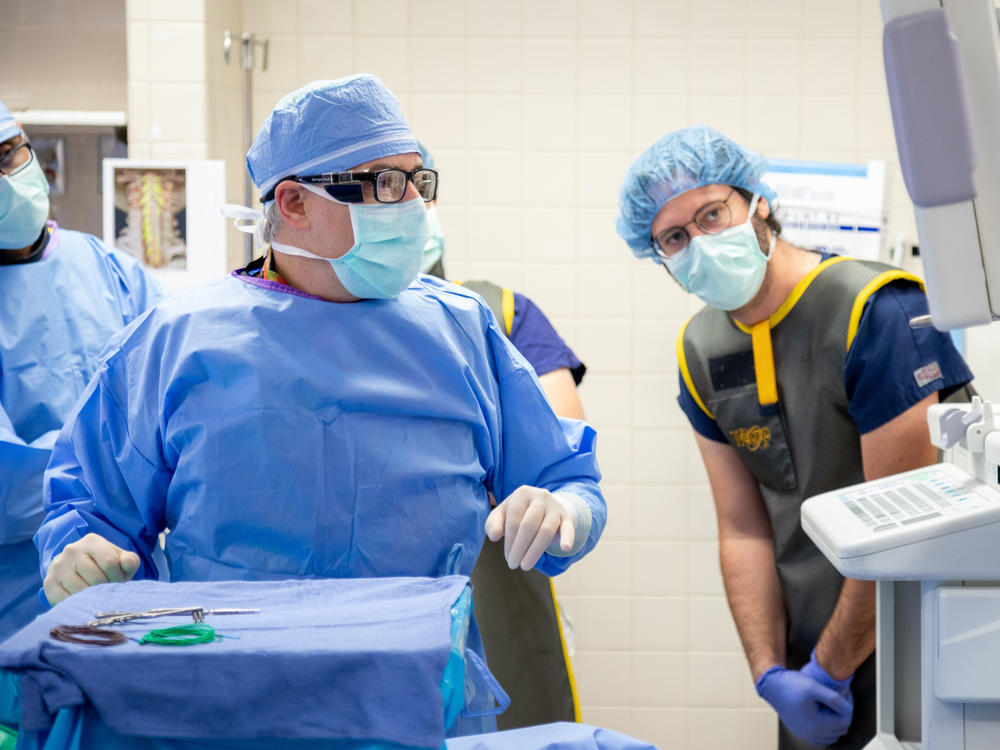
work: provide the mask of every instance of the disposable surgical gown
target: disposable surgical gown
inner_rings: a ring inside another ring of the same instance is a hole
[[[117,336],[56,443],[46,479],[47,516],[36,537],[45,567],[64,546],[92,531],[141,556],[138,579],[157,575],[150,556],[158,534],[167,527],[166,550],[172,581],[469,574],[482,545],[491,492],[500,501],[522,484],[576,493],[590,506],[594,520],[584,548],[570,559],[544,554],[537,568],[552,576],[593,548],[605,524],[606,507],[599,489],[593,430],[583,422],[555,417],[529,365],[507,341],[481,299],[459,287],[421,276],[396,299],[333,304],[277,283],[237,273],[161,304]]]
[[[0,266],[0,641],[41,612],[37,594],[40,584],[38,553],[31,539],[43,517],[42,477],[55,437],[95,371],[108,338],[162,297],[158,288],[129,256],[111,249],[91,235],[62,229],[52,223],[43,257],[34,262]]]

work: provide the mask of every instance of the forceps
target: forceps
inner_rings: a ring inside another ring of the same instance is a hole
[[[179,608],[164,608],[138,612],[108,611],[95,613],[95,619],[87,624],[96,627],[107,625],[123,623],[129,621],[175,615],[185,615],[190,614],[196,623],[204,622],[205,615],[226,615],[259,613],[260,609],[234,608],[206,609],[202,607],[183,607]]]

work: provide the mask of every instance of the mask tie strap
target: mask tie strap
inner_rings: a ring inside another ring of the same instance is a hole
[[[770,321],[766,319],[755,324],[752,328],[752,345],[759,405],[763,407],[774,406],[778,401],[778,395],[771,337]]]

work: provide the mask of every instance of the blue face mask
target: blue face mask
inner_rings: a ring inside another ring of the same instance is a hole
[[[773,232],[768,254],[764,255],[751,222],[760,196],[754,195],[747,220],[743,223],[713,235],[699,235],[691,239],[686,248],[662,261],[686,291],[693,293],[709,306],[726,311],[736,310],[748,304],[761,288],[775,242]]]
[[[324,258],[304,249],[272,241],[270,247],[283,253],[327,260],[346,290],[355,296],[364,299],[389,299],[397,296],[410,285],[420,269],[423,249],[427,243],[429,233],[424,202],[419,199],[390,204],[348,203],[355,242],[347,253],[338,258]],[[319,187],[303,184],[311,192],[338,203]]]
[[[421,265],[421,273],[428,273],[443,255],[444,243],[443,230],[435,206],[431,205],[427,207],[427,219],[430,236],[423,250]]]
[[[40,235],[47,219],[49,210],[48,183],[36,158],[33,154],[31,161],[19,171],[14,174],[0,178],[0,249],[18,250],[30,246]]]

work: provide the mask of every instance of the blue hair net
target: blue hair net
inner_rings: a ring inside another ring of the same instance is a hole
[[[752,193],[758,193],[772,204],[777,194],[760,179],[767,170],[768,160],[736,143],[712,128],[705,126],[693,126],[670,133],[652,145],[629,168],[620,192],[616,230],[637,257],[654,257],[650,237],[652,223],[659,210],[670,200],[687,191],[710,184],[722,184],[742,188]]]
[[[339,79],[315,81],[283,97],[263,124],[246,156],[248,169],[255,184],[265,196],[280,180],[289,176],[338,172],[381,157],[418,151],[417,141],[403,116],[396,98],[379,78],[370,74],[361,74]]]
[[[418,140],[417,142],[418,146],[418,151],[421,157],[424,168],[434,169],[434,158],[424,144]]]
[[[16,136],[21,134],[21,130],[18,126],[13,116],[4,104],[0,101],[0,142],[6,141]]]

